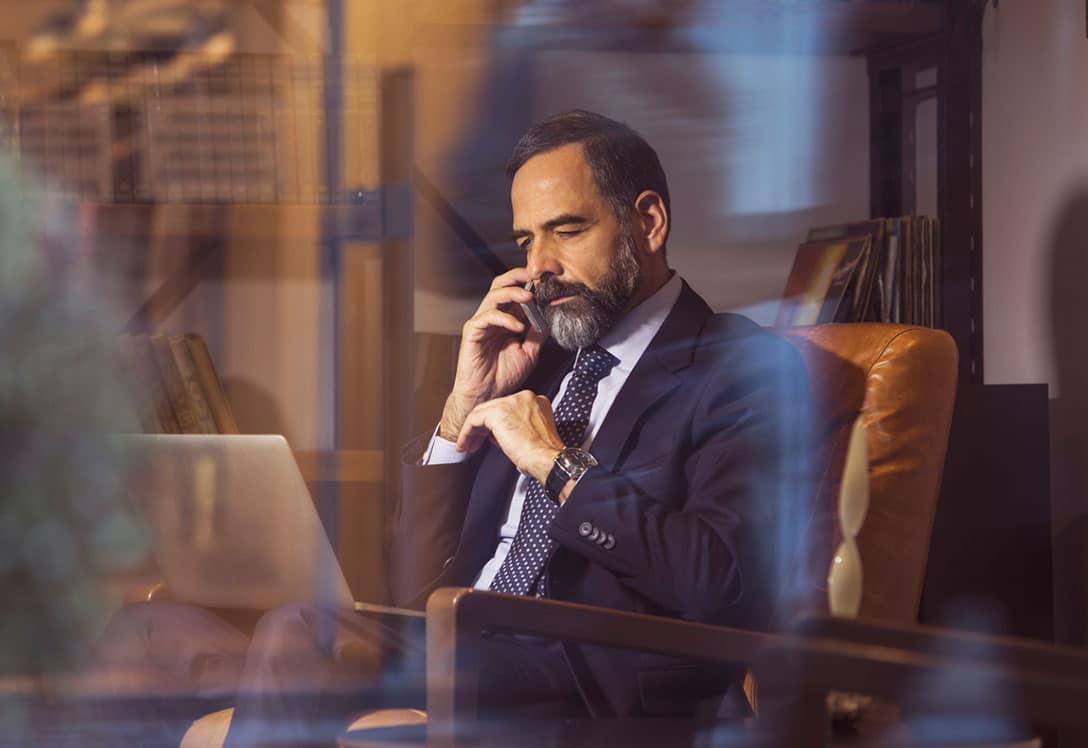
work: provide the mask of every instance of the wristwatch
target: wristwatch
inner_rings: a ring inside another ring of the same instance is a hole
[[[587,470],[598,465],[598,461],[589,453],[577,447],[566,447],[556,455],[553,467],[547,478],[544,488],[549,497],[558,502],[560,495],[567,483],[571,480],[577,481]]]

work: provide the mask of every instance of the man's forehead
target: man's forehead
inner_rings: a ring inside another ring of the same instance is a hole
[[[536,220],[542,218],[539,214],[557,210],[566,211],[579,208],[586,203],[600,198],[592,171],[585,159],[581,144],[569,144],[531,157],[516,173],[511,184],[511,196],[515,225],[519,220],[519,213],[525,214],[525,220]]]

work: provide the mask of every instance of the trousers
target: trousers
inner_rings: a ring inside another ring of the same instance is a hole
[[[425,708],[424,619],[395,616],[367,617],[354,612],[307,603],[290,604],[262,615],[250,636],[208,610],[176,603],[148,602],[126,606],[114,616],[99,639],[89,665],[102,685],[103,703],[125,711],[104,721],[126,731],[124,741],[134,745],[177,745],[193,718],[232,704],[235,710],[226,744],[231,748],[332,745],[353,714],[373,708]],[[479,698],[481,715],[521,717],[584,717],[589,715],[559,643],[524,637],[486,636],[481,647]]]

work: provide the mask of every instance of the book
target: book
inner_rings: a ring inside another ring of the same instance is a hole
[[[216,423],[212,415],[201,384],[196,374],[194,361],[185,337],[180,335],[172,335],[167,339],[188,397],[188,401],[193,413],[197,430],[195,433],[214,434],[219,433]]]
[[[142,399],[149,402],[146,428],[152,433],[180,433],[181,429],[167,394],[160,374],[157,359],[148,335],[131,335],[129,341],[136,375],[135,379],[141,388]]]
[[[866,236],[858,239],[806,242],[799,247],[787,281],[775,326],[779,328],[849,320],[851,305],[842,303],[848,289],[853,282],[861,259],[871,248],[871,238]]]
[[[867,237],[871,239],[870,250],[861,255],[856,273],[844,296],[849,302],[849,313],[840,308],[835,320],[859,322],[868,321],[914,324],[934,327],[940,324],[940,286],[939,221],[923,216],[903,216],[812,228],[807,234],[808,241],[839,241]]]
[[[879,318],[878,307],[874,307],[874,297],[878,277],[882,268],[886,221],[878,219],[811,228],[806,241],[822,241],[870,238],[870,246],[860,259],[854,283],[846,292],[851,304],[851,313],[847,321],[862,321]]]
[[[219,434],[238,434],[239,429],[218,376],[205,341],[199,335],[189,334],[184,336],[194,365],[194,372],[199,383]]]
[[[150,342],[168,400],[179,425],[180,433],[187,434],[202,433],[190,400],[188,392],[176,363],[167,337],[163,335],[151,335]]]
[[[891,323],[899,322],[899,289],[901,281],[901,274],[899,270],[899,251],[899,221],[893,220],[890,223],[883,279],[882,314],[880,321]]]
[[[939,218],[930,219],[930,236],[932,249],[931,264],[931,273],[933,289],[931,295],[933,309],[932,316],[934,328],[943,325],[941,289],[943,281],[942,270],[941,243],[941,226]]]

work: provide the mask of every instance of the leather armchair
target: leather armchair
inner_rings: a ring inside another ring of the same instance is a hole
[[[858,538],[865,580],[860,612],[862,619],[907,624],[916,621],[956,389],[957,350],[946,332],[911,326],[867,323],[822,325],[788,330],[783,333],[801,352],[812,383],[822,471],[815,496],[805,569],[811,592],[798,608],[827,612],[826,574],[840,538],[835,508],[850,430],[859,415],[866,426],[869,459],[870,509]],[[472,727],[475,704],[474,664],[481,632],[508,631],[733,663],[754,663],[765,649],[784,646],[790,637],[633,614],[548,600],[517,598],[469,589],[448,589],[435,592],[427,604],[427,636],[429,744],[456,744]]]

